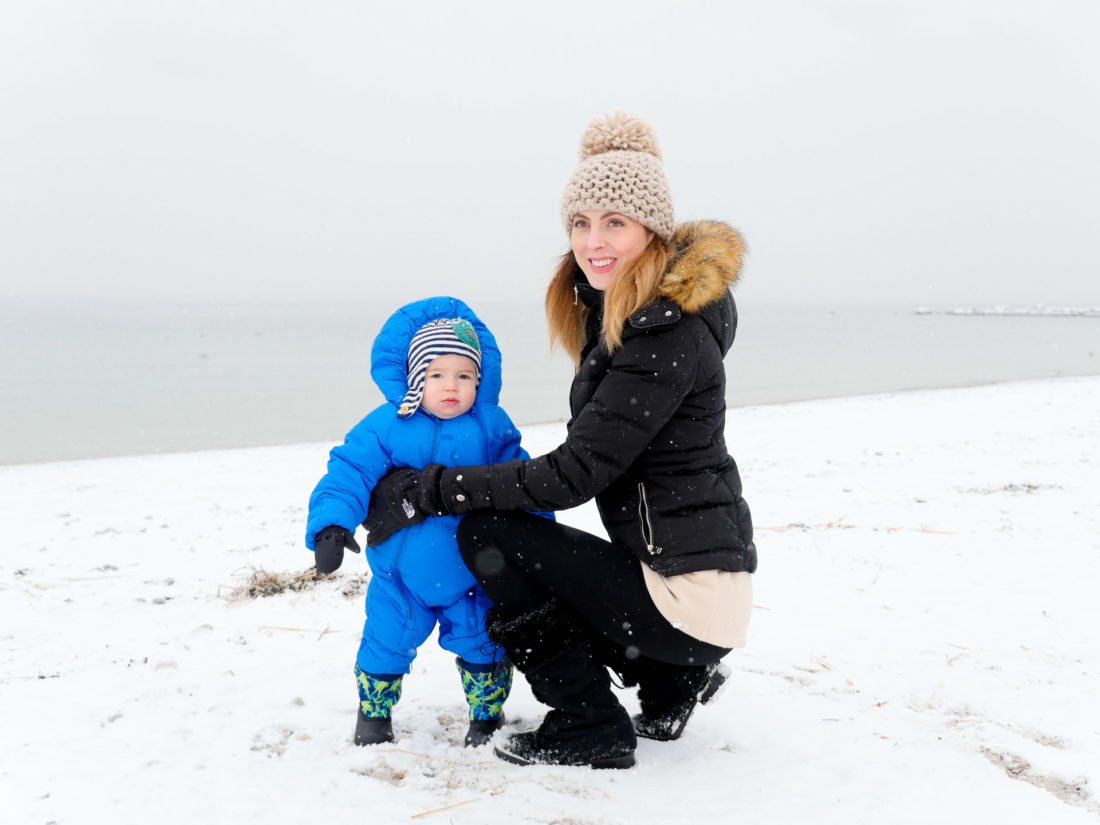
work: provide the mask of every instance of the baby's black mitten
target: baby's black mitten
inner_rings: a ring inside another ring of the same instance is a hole
[[[325,528],[315,536],[315,562],[318,573],[323,576],[330,574],[341,566],[345,547],[355,552],[360,552],[360,548],[352,534],[344,528],[334,525]]]

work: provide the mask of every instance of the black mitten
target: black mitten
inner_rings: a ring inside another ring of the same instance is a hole
[[[344,548],[350,549],[354,552],[360,552],[360,548],[352,534],[344,528],[334,525],[325,528],[315,536],[315,562],[318,573],[323,576],[330,574],[340,567],[342,563]]]

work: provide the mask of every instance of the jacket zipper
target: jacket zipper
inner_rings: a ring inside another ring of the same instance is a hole
[[[476,628],[477,608],[474,589],[471,588],[466,594],[467,608],[467,623],[469,628]]]
[[[650,555],[659,555],[662,551],[662,547],[654,545],[654,533],[649,510],[647,497],[645,488],[643,483],[639,482],[638,486],[639,498],[638,504],[640,527],[643,540]]]
[[[393,557],[392,568],[393,577],[403,598],[407,621],[412,619],[412,611],[399,569],[399,562],[408,540],[408,531],[403,531],[403,538]],[[434,459],[434,451],[437,445],[439,425],[437,421],[433,426],[433,433],[429,451],[427,464],[432,464]]]

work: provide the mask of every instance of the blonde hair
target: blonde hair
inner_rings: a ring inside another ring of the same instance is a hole
[[[658,297],[661,282],[673,257],[672,248],[656,233],[647,246],[611,284],[605,292],[602,327],[599,335],[608,352],[613,352],[622,344],[622,328],[630,315],[653,302]],[[581,351],[585,344],[585,330],[589,309],[577,299],[574,289],[574,278],[579,268],[571,250],[562,256],[547,289],[545,304],[552,346],[561,346],[579,368]]]

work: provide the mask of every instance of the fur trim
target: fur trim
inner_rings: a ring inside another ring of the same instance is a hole
[[[738,231],[727,224],[714,221],[695,221],[678,225],[673,232],[671,243],[676,252],[673,263],[661,282],[660,295],[673,301],[686,312],[695,312],[718,298],[737,281],[741,274],[746,250],[744,239]]]

